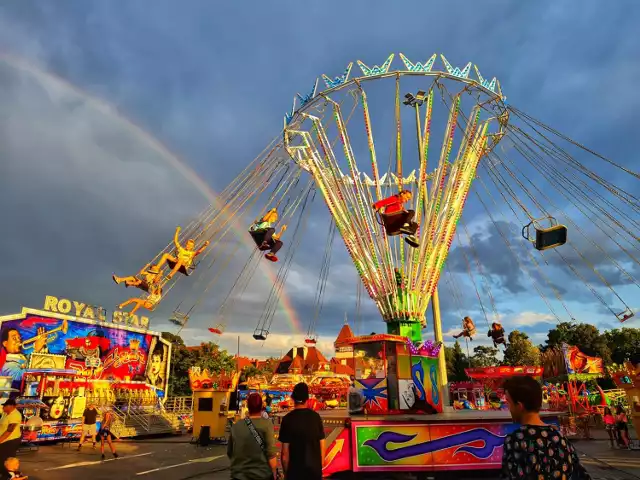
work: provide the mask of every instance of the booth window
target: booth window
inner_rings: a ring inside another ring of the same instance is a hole
[[[212,412],[213,410],[213,399],[211,398],[199,398],[198,401],[198,411],[205,412]]]

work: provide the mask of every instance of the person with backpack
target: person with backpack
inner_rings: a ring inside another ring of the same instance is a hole
[[[348,391],[348,411],[350,415],[355,415],[362,414],[364,411],[365,398],[361,390],[356,387],[355,382],[355,377],[351,375],[350,380],[351,382]]]
[[[230,470],[232,480],[272,480],[278,478],[274,428],[271,420],[262,418],[262,399],[259,393],[251,393],[247,399],[248,416],[240,419],[232,426],[227,448],[227,455],[231,462]]]

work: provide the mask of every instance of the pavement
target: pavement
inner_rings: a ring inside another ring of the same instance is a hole
[[[105,462],[101,460],[99,448],[94,450],[86,443],[81,452],[66,444],[44,445],[37,451],[20,453],[21,469],[32,480],[102,480],[153,479],[174,480],[209,479],[213,480],[230,479],[225,446],[197,447],[189,443],[190,436],[147,439],[125,440],[114,443],[121,458],[115,459],[107,450]],[[603,440],[585,441],[575,441],[582,462],[595,480],[640,480],[640,451],[629,451],[610,448],[609,443]],[[477,479],[498,478],[496,472],[475,473],[469,472],[457,475],[448,472],[436,478],[473,480]],[[379,478],[390,479],[390,474],[380,476],[352,476],[359,479]],[[403,478],[414,478],[403,474]]]
[[[207,478],[208,479],[229,479],[228,461],[225,446],[197,447],[189,443],[190,437],[170,437],[166,438],[141,440],[125,440],[114,443],[120,457],[115,460],[105,444],[106,461],[102,461],[99,446],[94,451],[90,443],[86,443],[79,453],[76,449],[77,445],[61,444],[43,446],[37,451],[19,454],[22,473],[29,476],[29,480],[106,480],[145,479],[182,480]]]

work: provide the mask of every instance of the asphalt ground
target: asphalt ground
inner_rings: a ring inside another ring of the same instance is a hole
[[[43,446],[37,451],[20,453],[21,471],[32,480],[100,480],[151,479],[174,480],[209,479],[230,479],[225,446],[197,447],[188,443],[189,437],[168,437],[142,440],[127,440],[114,443],[121,458],[115,459],[107,449],[105,462],[101,460],[99,447],[94,450],[86,443],[81,452],[76,451],[77,444],[59,444]],[[595,480],[640,480],[640,451],[626,451],[610,448],[607,441],[576,441],[576,447],[581,455],[581,460]],[[467,472],[456,474],[448,472],[435,478],[479,480],[499,477],[498,472]],[[410,475],[386,475],[360,476],[345,475],[340,478],[372,479],[417,478]],[[434,478],[431,474],[420,478]]]

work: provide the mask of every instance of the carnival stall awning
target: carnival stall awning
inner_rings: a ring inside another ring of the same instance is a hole
[[[482,367],[465,369],[465,372],[469,378],[476,379],[499,378],[503,377],[524,376],[532,376],[537,377],[542,375],[544,370],[543,367],[535,366],[518,366],[514,367],[510,366],[502,366],[498,367]]]

